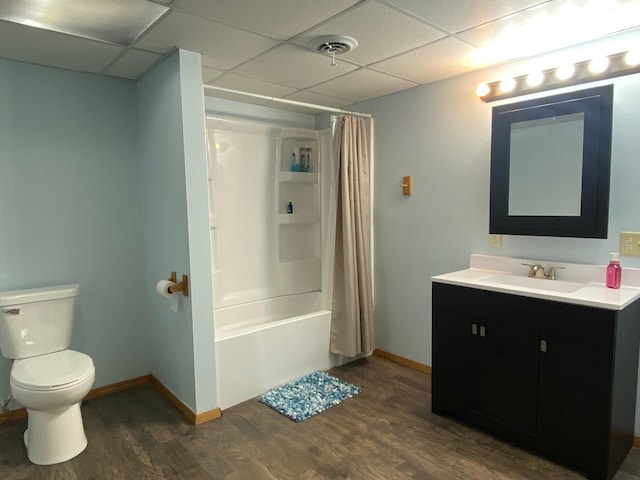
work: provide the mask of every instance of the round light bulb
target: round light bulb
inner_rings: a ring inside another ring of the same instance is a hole
[[[478,97],[483,97],[489,94],[491,90],[488,84],[484,83],[482,83],[478,85],[476,89],[476,93]]]
[[[531,87],[535,87],[541,85],[544,80],[544,74],[540,71],[534,71],[536,72],[531,72],[527,77],[526,81],[527,85]]]
[[[625,55],[624,60],[627,65],[631,66],[635,66],[640,65],[640,49],[635,49],[637,50],[631,50]]]
[[[571,64],[569,64],[558,67],[556,71],[556,77],[561,80],[565,80],[571,78],[573,75],[575,71],[575,66]]]
[[[504,93],[506,93],[510,92],[514,89],[516,85],[516,81],[512,78],[504,78],[500,83],[500,91]]]
[[[608,68],[609,64],[609,59],[606,57],[599,57],[592,60],[589,64],[589,69],[592,73],[597,74],[604,72]]]

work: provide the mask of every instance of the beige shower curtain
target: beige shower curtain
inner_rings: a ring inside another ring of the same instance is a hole
[[[337,120],[342,123],[342,131],[337,127],[334,132],[334,142],[339,141],[339,162],[333,283],[332,318],[330,352],[351,357],[372,351],[374,347],[373,290],[371,247],[371,165],[369,132],[366,119],[350,116],[345,116]],[[334,152],[338,150],[334,143]]]

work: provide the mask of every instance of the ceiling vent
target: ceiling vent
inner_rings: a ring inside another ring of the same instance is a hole
[[[332,65],[335,65],[335,56],[349,52],[357,47],[358,43],[354,38],[342,35],[327,35],[318,37],[310,41],[309,48],[313,51],[332,57]]]

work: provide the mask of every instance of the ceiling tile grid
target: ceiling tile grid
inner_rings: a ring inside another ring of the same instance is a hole
[[[242,76],[235,73],[226,73],[212,82],[211,81],[210,85],[231,89],[250,92],[261,95],[273,97],[280,97],[296,92],[295,88],[273,83]]]
[[[551,0],[512,0],[508,1],[500,0],[431,0],[427,1],[421,0],[384,0],[387,4],[395,6],[406,12],[414,15],[451,33],[456,33],[486,23],[496,20],[537,5],[549,2]]]
[[[277,45],[276,41],[265,37],[214,22],[210,20],[177,11],[173,11],[143,36],[134,46],[160,53],[166,53],[177,47],[200,53],[211,58],[214,66],[225,70],[230,69],[259,54]]]
[[[254,0],[233,1],[225,0],[176,0],[172,6],[192,14],[205,17],[225,23],[229,25],[266,35],[276,39],[286,40],[334,16],[356,4],[359,0],[324,0],[320,2],[316,0],[282,0],[276,1]]]
[[[28,27],[20,24],[0,20],[0,58],[15,60],[31,63],[93,73],[99,73],[124,51],[123,47],[37,28]]]
[[[323,83],[312,88],[309,90],[319,93],[350,99],[356,102],[393,93],[416,86],[418,84],[382,73],[363,68],[356,71]],[[362,87],[366,85],[366,89]]]
[[[344,62],[338,61],[336,65],[332,65],[328,57],[311,52],[307,49],[291,44],[283,44],[278,47],[263,54],[249,61],[234,70],[238,73],[255,78],[261,78],[267,81],[297,88],[306,88],[346,73],[357,68],[357,66]]]
[[[354,37],[359,43],[358,47],[344,54],[344,59],[355,62],[361,65],[366,65],[431,42],[445,36],[444,33],[382,4],[375,2],[369,2],[361,5],[336,19],[324,24],[320,27],[309,31],[293,40],[297,44],[307,48],[310,41],[319,36],[336,34]]]
[[[136,49],[128,49],[111,65],[107,69],[102,72],[107,75],[137,80],[148,69],[160,59],[161,55],[154,53]]]
[[[636,46],[640,44],[640,0],[345,0],[84,0],[80,3],[67,0],[1,0],[0,5],[0,58],[126,78],[134,80],[177,48],[202,53],[202,83],[264,95],[340,107],[511,60],[545,53],[624,31],[638,32]],[[311,51],[307,44],[319,35],[348,35],[359,41],[357,48],[336,57],[334,66],[330,57]],[[98,20],[88,20],[90,14],[97,14]],[[140,12],[150,12],[150,18],[140,16]]]
[[[472,61],[473,55],[476,49],[453,37],[448,37],[384,61],[374,64],[372,68],[396,75],[420,84],[428,83],[469,71],[469,65]]]

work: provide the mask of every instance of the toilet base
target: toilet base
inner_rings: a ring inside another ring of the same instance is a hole
[[[24,434],[24,440],[27,450],[29,460],[35,464],[42,465],[49,465],[64,462],[73,458],[86,449],[87,440],[84,430],[80,407],[80,402],[67,407],[50,410],[33,410],[27,409],[28,415],[28,428]]]

